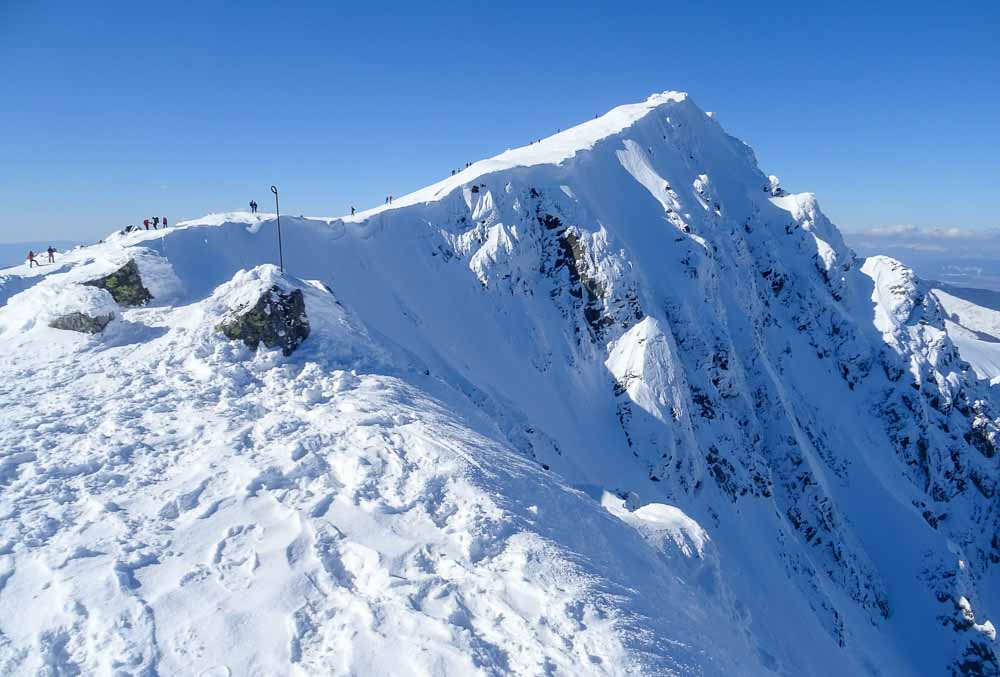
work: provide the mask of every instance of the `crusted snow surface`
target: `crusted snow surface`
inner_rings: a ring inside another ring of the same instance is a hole
[[[272,214],[219,213],[154,232],[118,233],[39,268],[0,271],[0,674],[468,674],[895,675],[988,674],[994,667],[1000,555],[996,395],[959,351],[949,315],[927,285],[891,258],[856,259],[810,193],[789,193],[758,168],[752,151],[684,96],[666,93],[481,163],[422,191],[353,217],[283,217],[286,274],[277,270]],[[215,329],[223,317],[273,287],[302,290],[311,333],[290,357],[228,340]],[[108,308],[108,298],[79,290],[133,259],[154,299],[142,308],[119,308],[107,331],[90,337],[32,320],[57,310]]]

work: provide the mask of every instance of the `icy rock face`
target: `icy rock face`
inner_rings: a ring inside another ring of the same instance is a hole
[[[87,285],[107,290],[118,304],[128,306],[143,306],[153,298],[150,292],[144,285],[138,266],[134,260],[130,260],[115,272],[83,283]]]
[[[937,297],[903,265],[882,256],[859,262],[809,193],[793,193],[758,168],[753,152],[683,95],[671,91],[482,162],[393,204],[346,218],[282,220],[297,280],[271,267],[273,220],[262,214],[216,214],[158,234],[131,233],[64,257],[67,273],[9,272],[10,301],[0,311],[7,379],[0,391],[0,484],[0,528],[0,604],[34,603],[40,611],[22,626],[0,619],[0,668],[25,671],[54,657],[91,672],[118,660],[160,672],[389,673],[413,659],[420,670],[450,674],[975,674],[995,667],[1000,559],[996,393],[962,360]],[[78,283],[135,259],[161,306],[123,309],[129,330],[101,347],[70,335],[50,356],[40,349],[38,318],[112,303],[107,293]],[[53,397],[63,420],[59,437],[40,439],[38,370],[74,373]],[[238,340],[298,351],[290,361],[222,339],[220,324]],[[149,404],[152,387],[158,416],[121,414]],[[81,610],[113,608],[106,623]],[[93,392],[122,392],[123,407]]]
[[[269,348],[280,348],[285,356],[291,355],[309,335],[310,329],[302,291],[297,289],[286,291],[277,286],[271,286],[253,304],[233,309],[230,317],[219,324],[218,328],[228,339],[241,341],[254,350],[262,343]]]

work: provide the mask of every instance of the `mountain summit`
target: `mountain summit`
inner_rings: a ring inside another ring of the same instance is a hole
[[[998,674],[993,618],[1000,607],[996,392],[962,358],[937,295],[897,260],[856,258],[809,193],[792,194],[758,168],[753,152],[683,94],[667,92],[490,159],[377,209],[339,218],[283,217],[286,272],[277,270],[273,215],[220,213],[160,231],[118,233],[39,268],[18,267],[0,273],[0,607],[0,668],[4,674],[404,674],[897,675]]]

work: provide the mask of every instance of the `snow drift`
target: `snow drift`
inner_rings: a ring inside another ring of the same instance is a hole
[[[683,94],[666,93],[493,158],[384,207],[341,218],[283,218],[288,275],[273,269],[273,218],[265,214],[217,214],[163,231],[117,234],[41,270],[11,269],[0,278],[0,399],[0,668],[4,673],[189,674],[991,674],[997,670],[993,619],[1000,604],[995,393],[962,358],[937,295],[897,261],[856,259],[810,194],[791,194],[758,169],[753,153]],[[301,293],[311,331],[290,356],[228,339],[217,329],[221,320],[272,288]],[[80,295],[83,284],[132,260],[154,299],[141,308],[114,307],[117,318],[102,335],[86,336],[31,321],[31,313],[114,302]]]

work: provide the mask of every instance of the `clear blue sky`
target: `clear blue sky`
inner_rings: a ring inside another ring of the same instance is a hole
[[[0,241],[93,238],[154,213],[177,219],[244,207],[251,197],[267,207],[271,182],[283,189],[283,212],[331,215],[378,204],[387,193],[399,195],[433,182],[463,163],[489,156],[663,89],[685,89],[731,132],[754,146],[765,172],[776,173],[790,190],[814,190],[828,214],[845,229],[906,224],[984,228],[1000,226],[1000,10],[997,3],[835,3],[809,8],[806,3],[573,3],[461,2],[446,10],[435,3],[79,2],[0,0]]]

